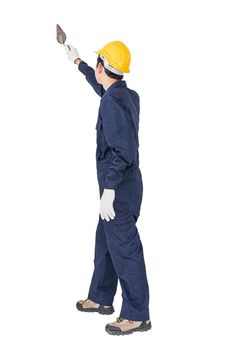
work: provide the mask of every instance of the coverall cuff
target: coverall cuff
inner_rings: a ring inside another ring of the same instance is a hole
[[[116,190],[116,189],[118,186],[118,184],[114,184],[113,182],[105,181],[104,188],[107,189],[111,189]]]
[[[86,62],[82,61],[78,64],[78,70],[85,75],[86,75],[86,70],[88,66]]]
[[[89,299],[98,304],[102,305],[111,306],[113,304],[114,296],[115,295],[111,296],[105,295],[99,296],[92,293],[89,293],[88,295],[88,299]]]

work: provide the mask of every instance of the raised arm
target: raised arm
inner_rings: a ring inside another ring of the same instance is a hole
[[[98,83],[95,77],[95,72],[93,68],[89,66],[88,65],[88,64],[79,58],[76,61],[75,59],[75,63],[78,64],[78,68],[81,73],[85,75],[85,77],[88,82],[93,88],[98,95],[102,97],[105,91],[102,85]]]
[[[93,88],[98,95],[102,97],[105,91],[102,85],[98,83],[95,77],[95,72],[93,68],[89,66],[88,65],[87,63],[80,59],[79,54],[76,48],[69,44],[65,46],[65,49],[69,60],[70,60],[79,66],[78,67],[78,68],[81,73],[85,75],[86,79]]]

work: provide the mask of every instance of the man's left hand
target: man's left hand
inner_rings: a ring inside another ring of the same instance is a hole
[[[104,189],[100,202],[100,215],[102,220],[110,221],[108,220],[113,219],[114,219],[115,215],[113,204],[115,197],[115,191],[112,189]]]

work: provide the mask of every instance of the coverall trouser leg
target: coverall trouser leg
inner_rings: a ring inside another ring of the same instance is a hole
[[[123,301],[120,316],[121,318],[137,321],[142,321],[149,320],[149,311],[148,307],[149,299],[149,291],[147,279],[142,246],[136,224],[137,217],[127,212],[116,212],[116,218],[108,222],[100,218],[96,233],[95,267],[88,297],[94,301],[106,305],[111,305],[116,292],[117,282],[118,278],[122,289],[122,295]]]
[[[99,220],[96,231],[95,248],[94,266],[94,270],[90,287],[88,297],[90,299],[97,303],[104,305],[112,305],[115,294],[116,293],[118,278],[112,262],[107,243],[103,222],[103,221],[99,216]]]

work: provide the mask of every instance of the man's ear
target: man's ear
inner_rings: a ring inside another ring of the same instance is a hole
[[[104,68],[102,64],[100,62],[98,65],[98,73],[102,73]]]

